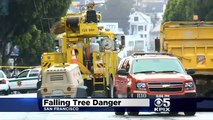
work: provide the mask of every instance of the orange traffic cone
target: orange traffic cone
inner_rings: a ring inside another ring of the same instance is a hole
[[[73,48],[72,53],[72,64],[78,64],[78,62],[75,54],[75,50]]]

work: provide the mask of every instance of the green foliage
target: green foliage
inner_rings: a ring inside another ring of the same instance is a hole
[[[164,14],[164,19],[163,17],[164,22],[167,21],[192,21],[193,19],[193,15],[197,15],[199,16],[199,20],[203,21],[212,20],[213,20],[213,1],[211,0],[169,0],[167,5],[166,10]]]
[[[59,20],[61,16],[65,15],[66,12],[71,2],[71,0],[9,0],[9,2],[8,15],[1,15],[0,18],[0,55],[2,59],[2,65],[6,65],[7,61],[10,56],[11,50],[13,49],[14,45],[18,45],[21,50],[20,51],[20,58],[18,59],[22,59],[22,63],[24,64],[33,65],[37,63],[38,62],[35,62],[40,60],[41,59],[36,56],[42,55],[40,53],[48,48],[47,50],[52,47],[53,36],[49,33],[50,29],[50,28],[53,24],[54,23]],[[13,44],[12,45],[10,49],[10,53],[8,55],[4,54],[6,51],[6,45],[9,43]],[[33,60],[30,61],[29,59],[24,59],[27,58],[27,57]],[[46,42],[48,43],[43,43]]]
[[[117,22],[119,23],[119,27],[122,28],[123,28],[124,32],[127,32],[128,27],[128,23],[130,11],[132,7],[134,2],[132,1],[134,0],[107,0],[107,1],[104,6],[104,7],[100,9],[101,12],[103,16],[103,22]]]
[[[194,11],[194,1],[192,0],[169,0],[165,11],[163,20],[166,21],[184,21],[191,20],[193,19]]]
[[[45,33],[40,31],[42,30],[38,30],[35,25],[32,25],[31,28],[28,33],[23,34],[25,35],[20,36],[20,38],[16,40],[18,45],[23,47],[20,47],[20,57],[17,62],[22,65],[39,65],[41,63],[40,58],[41,60],[41,55],[44,51],[45,52],[53,51],[54,45],[53,47],[54,39],[56,38],[49,33]]]
[[[200,20],[204,21],[207,20],[213,20],[213,15],[212,17],[213,13],[213,1],[211,0],[197,0],[197,4],[196,11],[199,16]]]

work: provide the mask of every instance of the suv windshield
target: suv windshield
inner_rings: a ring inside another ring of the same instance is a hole
[[[183,68],[179,61],[176,59],[138,59],[140,60],[135,60],[133,64],[133,74],[142,73],[168,73],[172,72],[173,73],[184,73],[184,69]]]

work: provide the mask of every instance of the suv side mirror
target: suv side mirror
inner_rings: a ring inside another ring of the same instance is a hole
[[[121,69],[117,71],[117,74],[120,75],[128,75],[128,71],[127,73],[126,69]]]
[[[186,69],[187,73],[187,74],[191,75],[195,73],[195,70],[193,69]]]

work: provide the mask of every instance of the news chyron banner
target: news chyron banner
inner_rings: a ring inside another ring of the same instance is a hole
[[[124,99],[96,98],[87,98],[83,99],[71,98],[0,98],[0,112],[56,112],[94,112],[110,112],[128,110],[137,110],[147,112],[169,112],[190,111],[199,111],[199,109],[197,109],[197,102],[199,106],[199,103],[193,99],[178,99],[176,98],[174,99],[169,96],[157,96],[153,98],[128,98]],[[209,111],[212,111],[213,105],[212,102],[208,104],[205,106],[212,107]],[[205,104],[201,104],[202,107]]]
[[[45,111],[113,111],[113,108],[132,107],[136,107],[149,108],[150,106],[150,99],[42,99],[42,109]]]
[[[147,99],[108,99],[102,98],[104,99],[96,98],[87,98],[83,99],[71,98],[0,98],[0,112],[38,112],[45,111],[49,112],[54,111],[61,112],[59,111],[66,112],[79,111],[77,112],[86,111],[90,112],[95,111],[100,111],[110,112],[114,111],[115,108],[122,108],[137,107],[149,109],[150,107],[150,99],[146,98]]]

